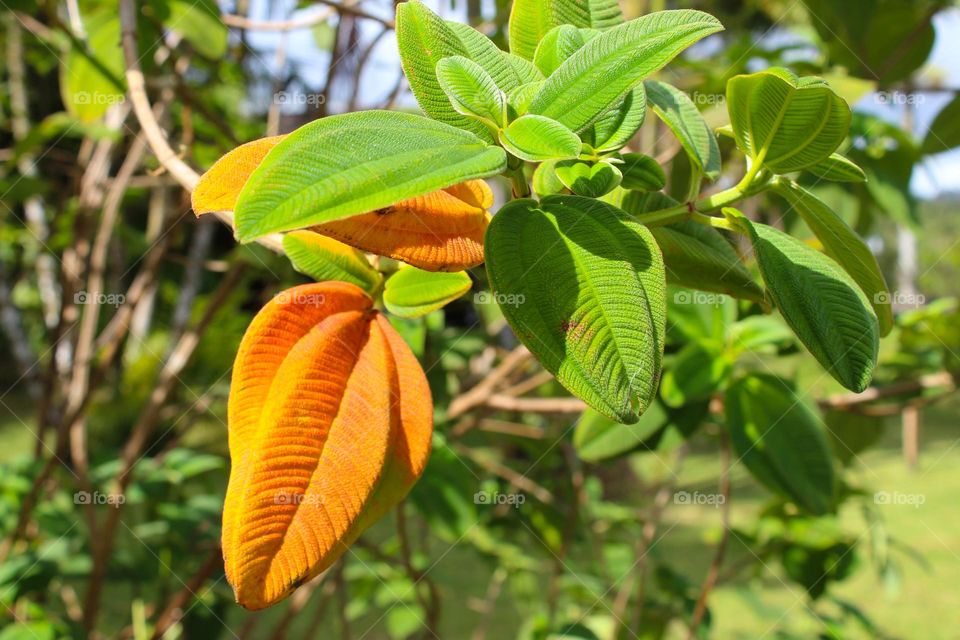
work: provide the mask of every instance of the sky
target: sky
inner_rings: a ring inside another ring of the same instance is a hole
[[[928,63],[947,87],[960,87],[960,9],[954,8],[939,13],[935,19],[936,40]],[[926,158],[913,175],[912,190],[917,197],[930,199],[950,193],[960,194],[960,149]],[[387,97],[399,72],[394,35],[390,33],[381,39],[370,59],[361,87],[361,108],[368,108],[379,104]],[[314,34],[310,29],[302,29],[286,34],[287,63],[295,66],[299,75],[312,91],[320,89],[325,81],[328,54],[318,47]],[[297,0],[250,0],[250,18],[262,20],[278,20],[304,17],[326,9],[320,4],[291,13]],[[937,113],[951,99],[952,93],[921,94],[914,105],[915,135],[921,139]],[[898,124],[902,123],[905,105],[878,99],[876,94],[869,94],[854,105],[855,109],[873,114]],[[262,63],[272,72],[276,72],[275,51],[281,36],[275,32],[248,32],[248,41]],[[448,18],[461,20],[465,17],[457,11],[450,11],[450,0],[427,0],[427,4]],[[384,17],[390,17],[386,3],[363,2],[364,9],[373,12],[380,9]],[[360,21],[366,36],[373,37],[382,27],[371,21]],[[416,107],[412,97],[407,95],[401,106]],[[346,105],[332,104],[332,111],[342,110]],[[785,34],[771,34],[768,40],[775,41]],[[224,2],[226,11],[231,9],[231,2]],[[488,5],[494,0],[483,0]],[[456,2],[461,8],[465,2]]]

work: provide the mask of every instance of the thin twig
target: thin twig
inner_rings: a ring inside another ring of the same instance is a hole
[[[731,458],[729,442],[724,432],[721,432],[719,447],[720,451],[722,470],[719,483],[720,495],[724,497],[721,507],[722,533],[709,569],[702,586],[689,626],[688,640],[694,640],[701,622],[707,609],[707,600],[711,591],[716,584],[728,545],[730,529],[731,487],[730,475],[731,469]]]

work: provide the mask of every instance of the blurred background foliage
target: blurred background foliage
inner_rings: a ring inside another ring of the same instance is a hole
[[[802,638],[955,638],[960,539],[953,512],[959,490],[955,382],[960,365],[956,196],[960,14],[954,2],[885,0],[622,0],[627,18],[666,8],[697,8],[717,15],[726,27],[661,74],[686,90],[714,127],[725,125],[724,82],[734,75],[775,65],[827,78],[857,111],[845,153],[867,171],[866,184],[805,183],[863,234],[882,261],[897,310],[897,328],[884,342],[876,386],[858,398],[846,394],[797,346],[778,317],[718,295],[671,289],[668,359],[659,404],[630,429],[583,410],[516,343],[489,294],[470,294],[424,319],[395,321],[427,370],[437,409],[437,433],[430,465],[403,508],[368,532],[336,567],[269,611],[251,614],[234,605],[219,554],[219,517],[228,472],[225,404],[233,355],[252,314],[277,291],[304,280],[285,259],[257,246],[237,246],[225,226],[190,214],[188,197],[148,153],[128,105],[116,5],[92,0],[4,0],[0,68],[0,338],[0,604],[0,640],[86,637],[163,638]],[[138,2],[138,40],[147,86],[171,142],[185,160],[201,170],[238,143],[296,127],[324,115],[363,108],[416,109],[399,69],[389,0],[329,2],[148,0]],[[809,514],[791,477],[758,482],[732,449],[722,394],[731,386],[774,404],[769,375],[786,380],[808,410],[784,414],[787,444],[827,434],[841,488],[825,514]],[[506,48],[507,0],[442,0],[431,5],[448,17],[469,22]],[[682,172],[684,156],[663,125],[650,118],[631,145]],[[753,218],[793,230],[801,224],[781,199],[771,196],[744,209]],[[114,517],[117,535],[104,547],[99,531]],[[475,291],[486,291],[485,273],[474,269]]]

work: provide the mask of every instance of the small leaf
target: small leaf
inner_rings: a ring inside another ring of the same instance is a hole
[[[664,344],[666,307],[664,273],[660,254],[647,228],[629,220],[621,211],[600,201],[576,196],[548,196],[538,202],[527,199],[507,203],[492,220],[486,236],[487,270],[493,291],[516,304],[501,304],[501,309],[519,339],[566,388],[596,410],[621,423],[632,423],[649,407],[656,390]]]
[[[724,352],[722,344],[691,342],[684,346],[674,358],[670,366],[665,368],[660,387],[660,394],[665,406],[673,408],[680,408],[688,404],[703,400],[708,400],[721,386],[732,371],[734,361]]]
[[[656,81],[646,81],[644,85],[646,89],[647,99],[656,114],[673,132],[696,168],[711,181],[719,176],[721,165],[719,146],[712,130],[687,94],[667,83]]]
[[[736,76],[727,82],[727,106],[738,146],[752,161],[777,173],[786,173],[806,168],[828,158],[842,142],[848,133],[851,117],[850,107],[820,78],[799,78],[784,68],[773,68],[753,74]]]
[[[651,231],[663,255],[668,283],[723,294],[760,303],[765,303],[764,291],[755,281],[730,243],[716,229],[691,221],[682,221],[668,225],[651,227]],[[633,216],[677,205],[677,201],[659,192],[640,193],[632,191],[624,200],[622,208]]]
[[[960,145],[960,96],[957,96],[940,111],[927,131],[921,147],[921,153],[926,154],[935,154],[950,150]]]
[[[418,317],[439,309],[461,296],[471,288],[473,282],[465,272],[442,273],[423,271],[412,266],[401,269],[388,279],[384,292],[384,303],[388,311],[397,316],[409,318]]]
[[[449,98],[454,109],[463,115],[483,119],[500,126],[505,125],[506,115],[506,96],[497,86],[492,77],[477,64],[462,56],[454,56],[441,60],[437,65],[437,74],[441,87]]]
[[[533,97],[543,84],[542,80],[533,82],[526,83],[515,88],[508,94],[507,101],[511,120],[523,115],[527,112],[529,104]]]
[[[512,64],[507,53],[499,49],[488,37],[466,24],[445,19],[445,25],[456,35],[467,52],[467,57],[482,68],[490,75],[502,91],[507,92],[530,80]]]
[[[283,235],[283,245],[284,251],[296,270],[319,282],[328,281],[343,281],[356,285],[372,296],[378,289],[382,281],[381,274],[371,267],[366,257],[354,248],[322,235],[309,231],[296,231]]]
[[[655,402],[635,424],[620,424],[591,409],[584,412],[578,421],[573,436],[573,444],[578,456],[586,462],[596,463],[618,457],[634,451],[649,448],[647,444],[667,422],[667,413]]]
[[[607,152],[616,151],[623,147],[637,132],[644,122],[646,113],[646,94],[642,83],[628,93],[620,104],[599,118],[583,132],[583,140],[588,143],[598,152]]]
[[[879,329],[877,317],[859,286],[836,262],[793,237],[766,225],[750,222],[735,210],[725,209],[725,213],[749,232],[761,273],[774,302],[795,334],[826,370],[845,387],[856,392],[862,392],[870,383],[877,358],[879,342]]]
[[[535,170],[532,179],[532,186],[535,193],[540,197],[551,195],[559,194],[565,191],[566,187],[557,175],[556,168],[558,161],[546,161],[539,164]]]
[[[727,391],[725,406],[727,425],[735,452],[755,477],[764,485],[794,502],[803,509],[816,515],[821,515],[830,511],[834,503],[835,473],[828,442],[818,418],[782,380],[766,375],[750,375],[735,382]]]
[[[577,195],[588,197],[598,198],[610,192],[620,184],[622,176],[620,170],[615,166],[606,162],[589,163],[575,160],[558,161],[554,166],[555,174],[561,183]]]
[[[372,309],[372,301],[359,289],[347,283],[323,283],[295,287],[277,296],[257,314],[246,333],[236,356],[228,408],[231,474],[224,507],[222,536],[225,571],[239,604],[249,609],[261,609],[275,603],[331,565],[365,529],[401,501],[422,472],[429,454],[432,428],[432,404],[426,379],[419,364],[385,318]]]
[[[652,157],[639,153],[628,153],[621,156],[623,163],[620,168],[623,175],[622,185],[625,189],[643,191],[658,191],[664,188],[666,181],[666,176],[661,166]]]
[[[236,234],[241,241],[248,242],[266,234],[303,228],[372,211],[467,180],[499,173],[506,166],[506,157],[502,149],[487,146],[472,134],[420,116],[396,112],[366,111],[333,116],[315,121],[286,136],[253,172],[240,194],[236,206]]]
[[[859,183],[867,181],[866,175],[862,169],[850,160],[838,153],[833,153],[827,158],[807,168],[808,171],[823,179],[836,182],[848,182]]]
[[[453,56],[471,56],[468,48],[453,29],[440,17],[418,0],[411,0],[396,4],[396,38],[402,67],[411,89],[420,107],[430,118],[471,132],[487,142],[494,142],[492,133],[480,122],[457,113],[438,81],[436,67],[440,60]]]
[[[585,40],[579,29],[569,24],[565,24],[555,27],[546,33],[538,45],[534,57],[534,63],[545,77],[549,76],[568,58],[585,44]]]
[[[513,155],[524,160],[535,162],[544,160],[572,158],[579,155],[581,148],[581,142],[577,135],[558,122],[547,117],[527,114],[520,117],[500,132],[500,143]]]
[[[693,10],[678,10],[653,13],[630,21],[600,33],[564,62],[548,79],[530,105],[530,113],[539,114],[555,119],[574,131],[581,131],[608,111],[629,91],[639,85],[644,78],[662,67],[687,47],[699,40],[722,29],[720,23],[710,15]]]
[[[489,218],[487,211],[493,204],[493,193],[484,181],[473,180],[438,191],[405,200],[373,212],[316,226],[313,230],[365,251],[394,258],[428,271],[457,271],[478,265],[484,261],[483,240]]]
[[[621,23],[623,19],[617,0],[514,0],[509,19],[509,39],[511,52],[528,60],[533,60],[539,41],[554,27],[567,24],[575,27],[604,29]]]
[[[774,190],[781,195],[808,225],[823,245],[825,252],[839,264],[857,283],[869,300],[878,318],[881,336],[886,336],[893,329],[893,315],[888,287],[876,258],[868,246],[833,210],[811,193],[791,181],[777,181]]]
[[[191,196],[193,212],[197,215],[218,211],[233,211],[236,206],[237,197],[251,174],[260,164],[266,155],[285,137],[284,135],[267,137],[243,144],[224,155],[206,172],[202,175]]]
[[[70,49],[60,67],[60,86],[63,103],[69,113],[84,123],[90,123],[102,117],[111,105],[123,103],[126,88],[123,82],[123,56],[120,46],[120,22],[115,12],[105,12],[85,21],[87,33],[87,49],[82,51],[75,46]]]

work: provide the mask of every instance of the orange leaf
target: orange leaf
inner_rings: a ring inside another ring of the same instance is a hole
[[[196,215],[217,211],[232,211],[240,192],[251,174],[259,165],[270,150],[285,137],[281,135],[259,139],[239,146],[221,157],[200,179],[192,195],[192,207]]]
[[[394,258],[428,271],[457,271],[483,263],[483,238],[489,219],[486,209],[493,204],[493,195],[488,185],[483,180],[473,180],[404,201],[373,212],[315,226],[313,230],[365,251]]]
[[[226,574],[240,604],[252,610],[270,606],[330,566],[360,534],[404,497],[423,470],[429,451],[432,428],[432,404],[424,373],[404,342],[359,287],[338,281],[292,287],[262,308],[246,332],[236,358],[229,401],[229,444],[232,466],[223,515],[223,546]]]

